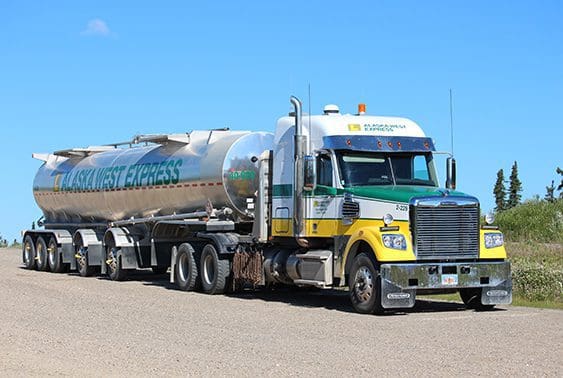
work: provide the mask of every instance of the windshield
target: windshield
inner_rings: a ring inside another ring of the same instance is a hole
[[[337,153],[340,168],[340,172],[343,186],[347,187],[377,185],[412,185],[437,186],[431,153],[420,153],[388,154],[368,152],[341,151]]]

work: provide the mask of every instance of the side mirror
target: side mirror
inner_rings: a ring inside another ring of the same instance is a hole
[[[305,155],[303,158],[304,180],[304,184],[303,189],[305,191],[313,191],[316,186],[316,160],[314,156],[309,155]]]
[[[455,190],[456,186],[456,162],[454,158],[452,157],[448,157],[446,161],[446,172],[447,176],[445,185],[447,189],[450,189]]]

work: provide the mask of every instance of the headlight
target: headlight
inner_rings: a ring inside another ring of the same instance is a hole
[[[384,246],[388,248],[402,250],[406,250],[406,240],[404,236],[400,234],[384,234],[382,238]]]
[[[488,225],[492,225],[494,223],[495,219],[494,213],[490,212],[485,215],[485,221]]]
[[[485,239],[485,247],[488,248],[493,248],[501,246],[504,244],[503,235],[502,233],[485,233],[484,237]]]

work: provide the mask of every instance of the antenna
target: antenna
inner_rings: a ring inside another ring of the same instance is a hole
[[[452,90],[450,87],[449,91],[450,109],[450,123],[451,151],[452,157],[454,154],[454,137],[453,118],[453,99]]]
[[[311,146],[311,141],[312,137],[311,132],[311,86],[309,82],[308,84],[308,130],[309,134],[308,141],[308,153],[312,155]]]

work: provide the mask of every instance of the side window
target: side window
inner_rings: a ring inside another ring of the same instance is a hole
[[[326,155],[321,155],[318,157],[317,176],[317,185],[332,187],[333,185],[332,179],[333,179],[332,163],[330,157]]]
[[[414,175],[414,179],[429,180],[429,178],[427,164],[425,156],[421,155],[417,155],[413,157]]]

